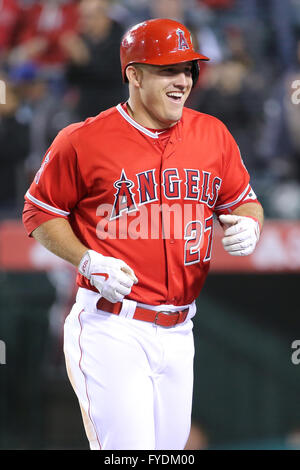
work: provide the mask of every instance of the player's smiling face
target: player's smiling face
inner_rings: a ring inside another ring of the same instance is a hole
[[[145,64],[136,66],[138,84],[132,91],[129,103],[133,111],[134,119],[142,125],[146,127],[157,128],[155,129],[170,127],[180,120],[185,102],[190,93],[193,84],[192,75],[192,62],[185,62],[185,63],[162,66],[156,66]]]

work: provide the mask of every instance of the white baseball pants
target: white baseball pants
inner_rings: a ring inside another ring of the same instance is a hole
[[[187,319],[184,323],[171,328],[166,328],[142,321],[103,312],[90,307],[90,302],[85,302],[81,299],[73,307],[65,322],[64,333],[64,350],[68,375],[79,401],[86,433],[92,450],[183,450],[190,432],[192,400],[194,345],[191,319]]]

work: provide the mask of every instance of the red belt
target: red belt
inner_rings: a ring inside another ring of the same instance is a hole
[[[142,308],[137,306],[134,313],[133,318],[135,319],[153,323],[159,326],[167,327],[171,327],[184,322],[186,318],[189,311],[189,307],[177,312],[158,311]],[[97,303],[97,309],[105,311],[114,314],[119,315],[122,308],[122,302],[112,303],[102,297]]]

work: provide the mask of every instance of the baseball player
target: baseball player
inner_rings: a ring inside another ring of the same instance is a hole
[[[250,185],[250,179],[236,143],[224,124],[215,118],[184,107],[185,102],[198,78],[200,62],[210,60],[194,50],[189,32],[184,25],[169,19],[156,19],[146,21],[131,28],[122,39],[120,52],[123,80],[129,84],[129,100],[82,122],[70,125],[59,133],[46,153],[40,169],[26,194],[23,219],[27,232],[52,252],[78,267],[76,302],[66,320],[64,328],[64,350],[68,375],[78,398],[90,449],[178,449],[184,449],[190,430],[192,401],[194,344],[192,319],[196,312],[195,300],[199,295],[209,269],[213,234],[213,217],[215,213],[224,229],[223,248],[234,257],[252,254],[259,237],[263,221],[263,210]]]

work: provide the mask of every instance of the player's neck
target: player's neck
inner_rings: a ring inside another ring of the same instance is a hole
[[[139,124],[145,128],[146,128],[152,131],[161,132],[171,129],[173,126],[177,124],[177,122],[175,122],[168,126],[167,125],[163,123],[155,122],[149,117],[145,116],[140,117],[140,113],[135,111],[137,110],[129,99],[125,104],[125,108],[130,117],[136,121]]]

